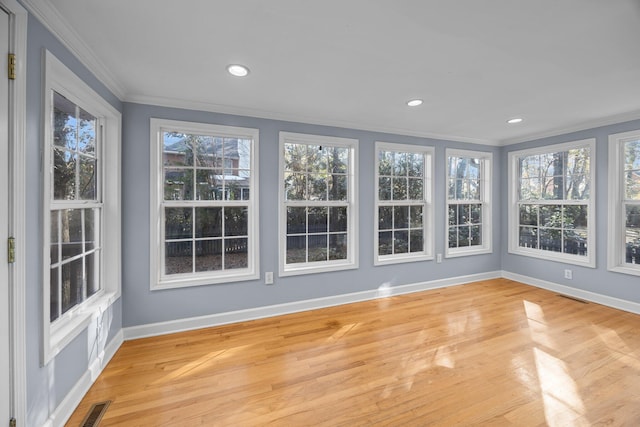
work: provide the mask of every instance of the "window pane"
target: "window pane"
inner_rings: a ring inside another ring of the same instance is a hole
[[[413,228],[422,228],[423,226],[423,207],[421,206],[411,206],[410,209],[410,227]]]
[[[96,151],[96,118],[82,109],[79,109],[78,138],[78,152],[95,157]]]
[[[334,232],[343,231],[347,231],[347,207],[332,207],[328,209],[330,213],[329,218],[330,226],[329,231]]]
[[[448,199],[451,200],[456,200],[456,188],[457,180],[455,179],[449,179],[448,188]]]
[[[84,235],[85,251],[89,251],[95,249],[97,245],[99,226],[99,217],[100,209],[84,209]]]
[[[96,269],[97,265],[96,259],[98,253],[94,253],[88,254],[85,259],[87,298],[92,296],[100,290],[100,284]]]
[[[549,227],[554,227],[558,228],[562,227],[562,214],[561,216],[562,209],[562,205],[540,205],[539,208],[539,214],[540,226]]]
[[[480,181],[478,180],[468,180],[468,199],[471,200],[480,200]]]
[[[392,173],[393,157],[393,153],[388,151],[379,151],[378,156],[378,175],[391,175]]]
[[[293,234],[306,233],[307,229],[306,224],[306,208],[302,207],[287,207],[287,234]]]
[[[338,260],[347,259],[347,233],[341,233],[339,234],[331,234],[329,237],[329,260]]]
[[[192,241],[188,241],[184,242],[171,242],[165,244],[165,274],[169,275],[174,274],[189,273],[193,273],[193,252]]]
[[[461,247],[469,246],[469,241],[470,227],[468,226],[459,226],[458,229],[458,246]]]
[[[520,178],[524,179],[539,178],[540,176],[540,169],[539,167],[540,163],[540,159],[538,155],[534,155],[530,156],[524,157],[519,160]]]
[[[528,248],[538,249],[538,229],[533,227],[519,227],[519,246],[523,247]]]
[[[236,179],[225,179],[225,183],[227,190],[228,200],[250,200],[250,183],[249,181],[250,177],[248,171],[235,171],[241,176]]]
[[[222,156],[221,138],[215,138],[217,145],[212,136],[198,135],[187,135],[185,138],[185,148],[187,153],[193,152],[193,155],[187,154],[188,161],[184,163],[194,164],[198,167],[210,168],[217,167],[224,167],[219,158]]]
[[[570,206],[564,206],[564,228],[587,228],[587,212],[588,210],[586,205],[574,205]]]
[[[77,139],[76,112],[76,105],[61,95],[54,91],[53,94],[53,141],[55,146],[62,147],[75,151]]]
[[[310,207],[308,210],[308,232],[313,233],[326,232],[328,229],[328,211],[326,207]]]
[[[79,198],[83,200],[97,200],[97,194],[96,171],[97,163],[96,159],[80,156],[80,164],[79,177],[80,181]]]
[[[409,211],[408,206],[397,206],[393,208],[394,212],[394,229],[403,228],[408,228],[409,220]]]
[[[520,225],[529,225],[538,226],[538,205],[520,205]]]
[[[389,255],[393,253],[393,232],[389,231],[379,232],[378,239],[378,255]]]
[[[470,219],[470,206],[466,204],[462,205],[458,205],[458,219],[457,224],[459,225],[468,224]]]
[[[458,247],[458,227],[452,226],[453,227],[449,227],[448,234],[448,247],[450,248],[454,248]]]
[[[453,204],[448,206],[448,223],[450,226],[453,225],[457,225],[458,211],[458,205]]]
[[[193,164],[193,158],[191,145],[185,139],[185,135],[168,132],[163,132],[163,166],[188,166]]]
[[[327,236],[326,234],[316,235],[308,235],[308,247],[308,262],[322,261],[326,261],[328,259]]]
[[[327,200],[327,183],[326,174],[311,174],[308,176],[309,182],[309,200],[318,200],[322,201]],[[332,186],[332,191],[340,191],[337,189]]]
[[[422,230],[411,230],[410,233],[410,252],[422,252],[424,249],[423,233]]]
[[[244,238],[237,238],[235,239],[225,239],[224,242],[225,246],[224,269],[231,269],[248,268],[248,239]]]
[[[397,177],[392,179],[393,185],[393,200],[407,200],[407,178],[399,178]]]
[[[222,180],[215,174],[214,170],[197,170],[196,175],[196,191],[195,200],[215,200],[220,198],[227,200],[229,199],[229,193],[227,192],[221,197],[221,192],[223,187]]]
[[[208,207],[206,208],[195,208],[195,238],[216,237],[222,237],[222,208],[218,207]]]
[[[473,224],[478,224],[482,222],[481,214],[482,210],[482,205],[478,204],[472,204],[474,205],[470,205],[470,214],[471,218],[470,222]]]
[[[246,236],[248,233],[248,209],[245,207],[224,207],[224,231],[225,236]]]
[[[471,247],[472,246],[481,245],[482,243],[482,233],[481,235],[482,230],[481,226],[476,225],[472,225],[470,228],[470,234],[469,239]]]
[[[411,177],[424,177],[424,155],[416,153],[408,153],[408,175]]]
[[[379,192],[378,196],[379,200],[391,200],[391,178],[387,177],[383,177],[379,178]]]
[[[284,181],[286,198],[288,200],[305,200],[306,194],[307,177],[305,174],[297,173],[286,173],[285,176],[285,183]]]
[[[407,153],[401,152],[394,152],[394,161],[393,174],[397,176],[407,176],[408,174]]]
[[[586,147],[575,149],[570,150],[567,154],[566,167],[567,173],[572,174],[584,174],[588,175],[590,172],[590,149]]]
[[[558,229],[543,228],[539,228],[539,241],[540,249],[556,252],[561,252],[561,236],[562,232]]]
[[[565,230],[563,233],[563,252],[566,253],[580,255],[584,256],[587,255],[587,229],[572,229],[570,230]]]
[[[53,195],[55,200],[73,200],[76,196],[76,187],[75,183],[76,173],[76,157],[72,152],[64,150],[54,149],[53,154],[54,169],[53,174]]]
[[[539,178],[531,178],[527,179],[523,178],[520,182],[519,196],[521,200],[533,200],[540,199],[541,195],[541,182]]]
[[[316,145],[307,145],[307,170],[310,172],[321,172],[326,173],[327,169],[327,157],[325,151],[322,146]]]
[[[176,239],[189,239],[193,237],[192,225],[192,208],[165,208],[165,239],[169,240]]]
[[[84,301],[83,292],[83,259],[80,258],[62,266],[62,281],[61,285],[62,301],[62,315],[70,309]]]
[[[287,264],[300,263],[306,263],[306,236],[287,236],[286,262]]]
[[[54,321],[56,319],[60,316],[59,307],[60,300],[59,297],[59,283],[58,274],[61,268],[52,268],[50,271],[50,321]]]
[[[50,240],[50,254],[51,264],[57,263],[59,259],[59,255],[58,251],[59,247],[58,241],[59,243],[58,223],[59,211],[52,211],[50,215],[50,227],[51,231]]]
[[[165,200],[193,200],[193,181],[194,177],[192,169],[166,169],[165,172],[164,197]]]
[[[82,220],[82,210],[74,209],[60,211],[61,217],[61,230],[62,252],[62,259],[64,260],[82,253],[83,249]]]
[[[403,253],[407,253],[409,248],[408,235],[408,231],[405,230],[401,231],[394,231],[394,254]]]
[[[206,240],[196,241],[195,271],[197,272],[214,271],[222,270],[222,251],[223,243],[222,239],[215,239],[213,240]]]
[[[589,191],[590,187],[589,182],[589,175],[579,174],[581,175],[567,175],[565,183],[566,188],[565,195],[566,199],[571,200],[585,200],[589,199]]]
[[[640,170],[630,170],[625,172],[625,198],[628,200],[640,200]]]
[[[541,196],[543,199],[556,200],[562,200],[564,197],[564,180],[563,176],[545,176],[542,180],[542,192]]]
[[[640,206],[636,205],[625,205],[625,242],[626,246],[625,253],[625,260],[627,263],[640,264]]]
[[[411,177],[408,181],[409,187],[409,199],[414,200],[423,200],[423,180],[419,178],[417,179]]]
[[[347,176],[343,175],[331,175],[329,179],[329,200],[337,201],[343,201],[347,200]]]
[[[392,229],[393,225],[393,207],[389,206],[380,206],[378,209],[379,220],[378,227],[379,230],[387,230]]]
[[[284,144],[284,156],[285,170],[295,172],[302,172],[306,170],[306,146],[301,144]]]

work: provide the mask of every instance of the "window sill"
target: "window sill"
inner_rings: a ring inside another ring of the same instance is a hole
[[[640,276],[640,265],[636,267],[631,266],[627,266],[625,263],[624,265],[620,265],[612,267],[609,267],[608,270],[613,272],[625,274],[629,275],[633,275]]]
[[[394,255],[377,257],[374,261],[374,266],[390,265],[404,263],[424,261],[430,261],[435,258],[431,255],[427,255],[421,254],[412,256],[403,254],[402,256],[398,256]]]
[[[58,354],[89,325],[92,319],[98,317],[110,307],[120,296],[120,292],[114,292],[104,293],[104,292],[93,297],[80,306],[64,314],[62,318],[58,320],[54,326],[50,326],[44,334],[48,334],[48,342],[45,342],[43,358],[43,366],[47,364]]]
[[[315,265],[307,265],[295,267],[289,266],[281,267],[279,274],[281,277],[329,272],[346,270],[351,269],[357,269],[358,267],[357,263],[353,262],[322,262]]]
[[[486,248],[480,247],[477,249],[465,249],[467,248],[462,249],[456,248],[458,249],[445,250],[445,258],[452,258],[468,256],[487,254],[493,253],[493,250],[490,248]]]
[[[260,274],[256,272],[247,270],[237,270],[230,274],[218,275],[217,276],[205,275],[199,277],[192,274],[187,274],[182,277],[178,277],[169,279],[161,279],[157,282],[152,282],[150,288],[151,291],[191,287],[198,286],[212,285],[219,284],[260,279]]]
[[[532,249],[522,249],[524,248],[513,249],[509,248],[509,253],[511,254],[541,259],[548,261],[577,265],[592,268],[596,268],[595,259],[590,259],[594,256],[586,257],[556,252],[547,251]]]

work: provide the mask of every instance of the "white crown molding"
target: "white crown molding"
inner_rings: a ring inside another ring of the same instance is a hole
[[[125,97],[125,91],[124,87],[109,70],[109,69],[94,53],[78,34],[67,22],[54,5],[54,2],[43,0],[22,0],[22,2],[27,9],[32,14],[85,66],[89,69],[94,76],[99,80],[117,97],[121,100]]]
[[[499,146],[497,141],[474,138],[417,131],[413,130],[381,126],[372,126],[356,122],[336,120],[325,120],[303,115],[295,115],[242,107],[237,107],[190,100],[134,94],[126,96],[123,101],[133,103],[172,108],[203,111],[216,113],[238,115],[266,119],[344,128],[355,130],[361,130],[396,135],[425,138],[455,142],[460,142],[493,146]]]
[[[600,127],[617,124],[640,119],[640,110],[587,121],[578,123],[573,125],[525,135],[520,137],[503,139],[498,141],[497,146],[505,146],[551,137],[558,136]]]
[[[222,313],[135,326],[124,328],[124,339],[129,340],[210,327],[265,318],[287,314],[370,300],[404,294],[464,284],[472,282],[502,277],[502,271],[481,273],[397,286],[388,285],[372,290],[280,304]]]

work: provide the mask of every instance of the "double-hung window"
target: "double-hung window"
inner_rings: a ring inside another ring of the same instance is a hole
[[[280,132],[280,257],[280,276],[357,268],[357,174],[357,140],[343,138]]]
[[[44,298],[44,333],[43,362],[47,362],[86,327],[92,316],[105,310],[120,294],[120,221],[119,217],[120,113],[90,88],[52,54],[45,52],[44,139],[43,161],[44,167],[44,218],[43,222]]]
[[[374,264],[379,265],[432,259],[433,247],[432,206],[432,170],[433,148],[410,145],[376,142],[376,177],[375,182],[376,192],[375,229],[374,235],[375,253]]]
[[[491,163],[492,157],[491,153],[448,149],[446,153],[447,159],[447,214],[448,221],[446,237],[445,256],[450,257],[488,253],[492,252],[491,237]]]
[[[609,136],[609,222],[608,266],[610,270],[629,274],[640,275],[640,130],[613,135]]]
[[[509,153],[509,252],[517,254],[542,258],[550,260],[595,267],[595,139],[580,141]]]
[[[151,154],[152,158],[151,189],[151,289],[171,288],[255,279],[259,278],[258,257],[258,197],[257,170],[258,130],[252,129],[158,119],[151,119]]]

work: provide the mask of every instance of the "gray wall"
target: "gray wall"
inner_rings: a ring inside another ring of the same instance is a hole
[[[494,161],[500,161],[499,148],[493,147],[296,123],[136,104],[124,103],[123,148],[123,326],[127,327],[204,315],[376,289],[385,282],[399,285],[485,272],[500,269],[500,192],[498,168],[494,167],[493,197],[495,202],[493,225],[494,252],[490,254],[443,260],[441,264],[431,261],[381,266],[373,266],[374,146],[375,140],[436,147],[435,160],[435,253],[444,253],[445,195],[445,147],[459,148],[494,152]],[[274,285],[266,285],[260,280],[150,292],[149,261],[149,162],[149,126],[151,117],[255,128],[259,129],[260,241],[260,265],[263,278],[265,271],[278,272],[278,145],[279,131],[285,131],[359,139],[359,268],[355,270],[287,277],[276,277]]]
[[[26,252],[29,256],[26,265],[26,337],[27,401],[28,418],[25,425],[34,426],[42,425],[87,370],[90,362],[96,355],[96,344],[93,340],[96,325],[89,326],[91,334],[86,329],[46,366],[41,366],[42,328],[42,301],[43,297],[42,280],[42,179],[39,160],[43,142],[42,127],[42,72],[43,68],[42,55],[43,49],[49,50],[118,110],[122,111],[122,103],[109,91],[65,48],[33,17],[29,15],[27,41],[26,160],[27,166],[25,171],[27,192],[26,197]],[[121,328],[121,303],[119,299],[106,314],[104,328],[108,343]]]
[[[500,179],[502,198],[502,210],[505,220],[501,227],[502,253],[502,266],[503,270],[584,290],[635,302],[640,302],[640,277],[607,271],[608,184],[608,135],[617,133],[640,129],[640,120],[637,120],[543,139],[507,146],[502,149],[500,162],[502,166]],[[508,152],[547,145],[580,140],[590,138],[596,138],[596,218],[596,269],[510,254],[507,243],[508,233],[507,216],[508,202],[507,197],[508,191],[507,164]],[[573,280],[564,279],[564,269],[573,269]]]

